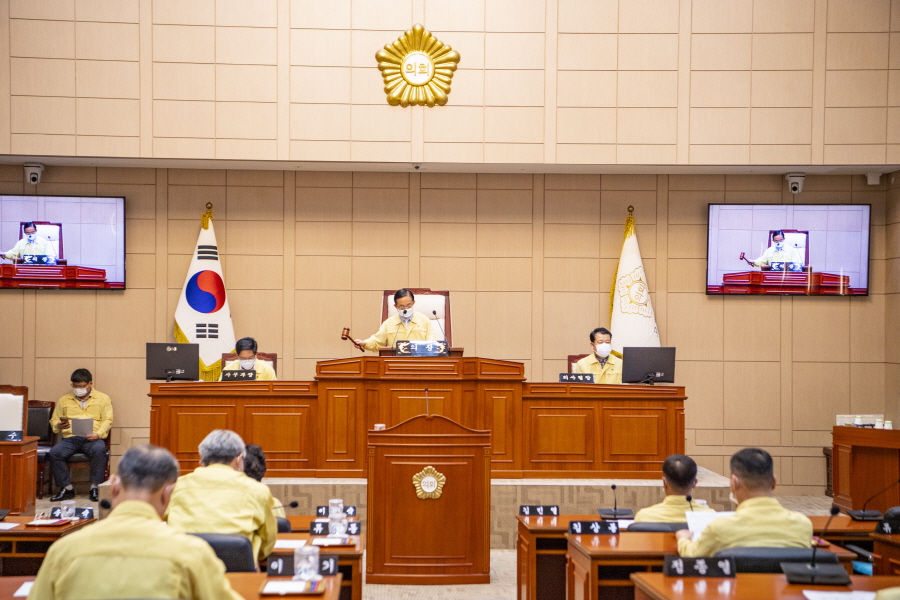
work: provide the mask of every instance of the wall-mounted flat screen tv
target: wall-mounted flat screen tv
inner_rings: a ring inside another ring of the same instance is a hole
[[[808,295],[836,296],[868,294],[870,205],[838,204],[831,205],[709,204],[708,228],[707,294]]]
[[[0,288],[114,289],[125,289],[125,197],[36,196],[32,195],[0,195]]]

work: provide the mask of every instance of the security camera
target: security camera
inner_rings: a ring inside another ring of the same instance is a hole
[[[24,166],[25,175],[28,182],[33,185],[40,183],[42,173],[44,169],[44,165],[40,163],[25,163]]]
[[[785,178],[788,182],[789,188],[791,193],[794,194],[801,193],[803,189],[803,184],[805,179],[805,175],[801,173],[792,173],[787,175],[786,173]]]
[[[414,164],[414,168],[415,170],[419,170],[421,166],[420,164]]]

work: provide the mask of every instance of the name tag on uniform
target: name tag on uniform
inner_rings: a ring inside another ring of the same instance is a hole
[[[736,571],[734,557],[722,558],[707,557],[687,558],[671,555],[665,557],[663,576],[672,577],[735,577]]]
[[[257,373],[255,370],[248,370],[239,369],[235,370],[222,370],[222,381],[242,381],[255,380]]]
[[[594,383],[594,373],[559,373],[559,382],[564,383]]]
[[[616,521],[570,521],[569,526],[568,533],[578,535],[616,535],[620,533],[620,527]]]

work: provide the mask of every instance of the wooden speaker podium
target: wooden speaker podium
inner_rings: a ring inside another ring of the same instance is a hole
[[[490,582],[490,492],[491,432],[469,429],[442,415],[419,415],[386,430],[368,432],[368,517],[366,582],[381,584],[470,584]]]

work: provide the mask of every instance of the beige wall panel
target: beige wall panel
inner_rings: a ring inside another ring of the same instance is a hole
[[[476,188],[476,173],[422,173],[420,177],[420,187],[423,189],[440,188],[459,189],[472,189]]]
[[[354,187],[359,188],[381,188],[408,189],[410,182],[408,173],[401,172],[356,171],[352,173],[352,182]]]
[[[617,147],[617,164],[672,164],[676,163],[677,150],[675,145],[621,145]]]
[[[290,102],[313,103],[346,103],[350,101],[351,87],[351,69],[334,67],[290,67]]]
[[[35,357],[96,357],[97,317],[97,292],[87,292],[75,290],[62,290],[40,291],[36,291],[36,304],[35,315],[36,323],[34,349]]]
[[[544,109],[536,107],[486,107],[485,112],[485,131],[484,138],[486,142],[515,143],[525,144],[532,143],[540,143],[544,141]],[[506,162],[517,162],[513,160]]]
[[[793,457],[793,485],[800,485],[824,486],[826,482],[826,470],[824,457]],[[786,456],[783,460],[787,460]]]
[[[708,203],[724,203],[724,191],[673,191],[669,190],[668,219],[668,224],[706,224],[708,220]]]
[[[653,0],[632,0],[628,2],[620,2],[619,13],[619,33],[677,33],[678,29],[679,7],[677,2],[657,2]]]
[[[604,296],[593,293],[578,293],[558,291],[544,293],[543,336],[543,354],[546,359],[566,360],[568,355],[586,353],[590,351],[589,334],[596,327],[603,326],[608,315],[604,303]],[[598,323],[598,316],[604,313],[604,319]],[[555,380],[557,372],[548,375]],[[568,369],[563,366],[562,372]]]
[[[889,47],[889,69],[896,69],[900,68],[900,34],[896,33],[892,33],[890,36]]]
[[[618,0],[558,0],[558,28],[559,32],[578,33],[613,33],[617,32],[618,16]]]
[[[482,223],[530,223],[532,219],[532,192],[528,190],[485,190],[479,189],[477,193],[477,222]]]
[[[781,0],[753,0],[753,32],[812,32],[815,27],[815,4],[814,0],[795,0],[791,2],[785,2]]]
[[[482,70],[470,69],[463,68],[456,71],[452,83],[451,99],[448,104],[455,106],[472,106],[481,107],[484,103],[484,78]],[[379,94],[379,103],[384,101],[385,96]],[[381,90],[381,87],[377,87],[376,90]]]
[[[727,446],[746,447],[750,446],[767,447],[776,447],[781,446],[781,432],[776,430],[725,430],[723,433],[723,441]],[[780,476],[778,464],[780,458],[775,456],[775,475],[777,479]],[[729,457],[727,455],[724,461],[728,462]]]
[[[677,71],[618,71],[618,99],[617,103],[619,107],[677,107]]]
[[[613,71],[557,71],[557,107],[615,107],[617,102],[617,73]]]
[[[698,429],[694,431],[696,438],[696,444],[699,446],[718,446],[723,444],[724,437],[722,430],[716,430]]]
[[[750,149],[750,164],[808,164],[811,160],[811,145],[753,145]]]
[[[77,95],[83,97],[108,98],[129,98],[136,99],[140,97],[139,64],[135,62],[127,62],[79,60],[76,63],[76,83]]]
[[[215,141],[211,139],[167,138],[154,138],[153,143],[154,157],[181,158],[207,158],[211,156],[215,156]]]
[[[210,138],[215,137],[216,117],[216,103],[208,102],[176,101],[155,100],[153,104],[153,112],[154,116],[153,129],[154,136],[161,137],[189,137]]]
[[[25,20],[12,19],[9,23],[9,52],[12,57],[63,58],[75,59],[75,23],[66,21]]]
[[[426,22],[431,31],[483,31],[485,27],[485,0],[469,0],[454,4],[449,4],[440,0],[425,0],[424,6]]]
[[[701,165],[706,164],[749,164],[749,145],[690,145],[690,160],[691,164]]]
[[[600,211],[601,223],[623,225],[628,213],[628,206],[634,206],[635,222],[640,225],[656,223],[656,193],[652,191],[610,191],[602,191]]]
[[[400,28],[392,30],[374,30],[355,28],[351,33],[351,41],[352,45],[350,57],[350,62],[351,66],[369,68],[376,66],[374,56],[377,51],[383,48],[385,44],[389,44],[396,40],[403,30],[401,26]]]
[[[884,144],[886,140],[886,130],[887,108],[825,108],[825,144]]]
[[[355,337],[358,333],[360,338],[364,339],[377,331],[381,323],[381,313],[383,302],[383,292],[384,288],[360,291],[355,289],[351,294],[352,298],[351,328]],[[360,356],[359,351],[351,347],[344,350],[347,356]]]
[[[690,81],[691,90],[690,101],[692,107],[745,107],[750,105],[751,89],[751,73],[746,71],[696,71],[691,74]],[[670,106],[676,106],[675,102]]]
[[[354,29],[363,29],[386,30],[396,27],[398,18],[404,22],[412,19],[412,0],[372,0],[364,3],[352,3],[351,18],[351,24]]]
[[[4,328],[4,338],[5,342],[0,349],[0,356],[22,358],[24,350],[24,324],[21,318],[17,319],[10,319]],[[24,294],[32,292],[19,291],[0,295],[0,311],[10,315],[15,314],[21,316],[24,312]],[[8,384],[15,380],[6,379]]]
[[[512,190],[531,190],[533,186],[533,175],[529,174],[494,173],[478,173],[476,176],[476,188],[481,189]]]
[[[481,291],[512,292],[530,292],[532,287],[532,258],[476,258],[476,290]]]
[[[826,164],[878,164],[886,162],[886,148],[882,145],[825,145],[824,157]],[[837,110],[848,110],[846,109],[834,109]]]
[[[724,428],[731,429],[779,430],[781,426],[780,362],[724,362]]]
[[[393,256],[407,256],[409,251],[408,242],[409,232],[407,223],[366,223],[354,222],[353,227],[353,256],[372,256],[376,257]]]
[[[617,141],[621,144],[672,144],[676,143],[677,121],[677,109],[669,108],[622,108],[617,110]]]
[[[504,164],[515,163],[539,163],[543,160],[544,154],[544,149],[543,144],[535,143],[486,143],[484,146],[484,163],[500,163]]]
[[[215,25],[216,0],[194,0],[189,4],[179,0],[154,0],[152,7],[153,11],[152,15],[154,23],[196,25]]]
[[[485,30],[493,32],[543,32],[545,28],[545,3],[531,0],[495,0],[484,3],[485,11]]]
[[[351,310],[351,293],[330,291],[299,291],[295,292],[295,349],[295,356],[299,358],[316,358],[324,356],[348,356],[348,342],[340,340],[339,331],[335,329],[335,323],[329,319],[324,319],[313,316],[315,308],[327,306],[333,310],[334,314],[349,315]],[[365,337],[370,334],[354,330],[354,335]]]
[[[296,195],[296,208],[297,220],[308,221],[352,221],[352,188],[322,188],[298,188]]]
[[[886,409],[885,404],[886,365],[882,363],[850,363],[850,414],[884,414]]]
[[[617,67],[617,36],[613,34],[580,34],[576,35],[566,34],[559,34],[557,40],[557,67],[560,71],[571,70],[607,70],[614,71]]]
[[[423,189],[421,193],[420,206],[420,222],[467,223],[474,223],[476,219],[476,193],[474,189]]]
[[[541,70],[489,70],[484,72],[485,86],[485,106],[544,106],[544,84],[545,72]]]
[[[667,311],[669,324],[667,335],[667,344],[678,347],[678,357],[682,360],[707,360],[718,361],[723,360],[723,299],[719,297],[709,297],[704,294],[671,294],[667,295]]]
[[[216,99],[220,101],[277,102],[277,68],[273,66],[245,65],[217,65],[215,75]]]
[[[284,171],[272,171],[262,170],[258,171],[250,170],[228,170],[226,176],[226,181],[228,185],[239,186],[251,186],[274,187],[282,188],[285,184]]]
[[[545,43],[545,37],[543,33],[485,33],[485,69],[543,69],[545,65],[544,51]]]
[[[751,65],[751,35],[739,34],[692,34],[691,39],[691,70],[713,70],[717,71],[736,70],[749,70]]]
[[[77,368],[86,368],[91,371],[97,388],[105,393],[105,379],[113,374],[105,369],[102,373],[97,370],[97,361],[93,358],[70,357],[66,358],[38,358],[34,361],[36,372],[42,373],[42,377],[38,378],[34,389],[29,391],[29,399],[36,399],[54,402],[71,391],[70,384],[71,373]]]
[[[532,242],[532,224],[484,224],[476,225],[476,256],[481,257],[532,257],[533,253]]]
[[[685,404],[686,427],[694,428],[722,429],[724,422],[724,362],[709,362],[678,360],[676,366],[676,384],[685,386],[690,399]]]
[[[599,190],[601,181],[600,175],[586,174],[547,174],[543,177],[545,182],[544,187],[548,190]]]
[[[9,15],[15,19],[36,19],[59,20],[75,20],[74,0],[48,0],[44,2],[36,3],[29,0],[11,0],[9,3]]]
[[[886,339],[883,318],[886,306],[884,295],[875,294],[867,297],[852,298],[850,304],[850,359],[854,362],[871,362],[876,363],[885,361],[885,345]]]
[[[427,223],[422,223],[420,229],[421,234],[420,243],[420,255],[425,256],[448,257],[476,257],[476,228],[475,224]]]
[[[889,33],[829,33],[827,39],[826,68],[830,70],[877,69],[888,69],[889,43]]]
[[[829,0],[828,7],[827,32],[879,32],[888,30],[890,19],[891,7],[890,0]]]
[[[140,141],[138,137],[83,136],[78,136],[76,147],[77,156],[93,156],[130,157],[140,156]]]
[[[217,159],[275,160],[277,156],[277,145],[276,140],[217,139],[215,143],[215,155]]]
[[[258,341],[260,351],[267,352],[283,353],[283,339],[281,318],[272,318],[272,315],[283,315],[283,298],[281,294],[266,290],[230,290],[228,292],[230,306],[232,311],[235,334],[238,339],[247,336],[253,337]]]
[[[623,242],[624,216],[620,223],[612,225],[600,225],[600,257],[618,260],[620,256]],[[642,256],[645,260],[649,257],[656,257],[656,225],[642,225],[638,224],[635,229],[639,242]],[[610,272],[611,279],[614,272]],[[672,252],[670,248],[670,257]]]
[[[220,26],[271,27],[277,27],[277,0],[257,0],[250,4],[241,0],[216,0],[216,24]]]
[[[139,61],[139,28],[138,24],[78,22],[75,25],[75,58],[82,59],[131,61]]]
[[[618,35],[618,69],[622,71],[643,70],[677,70],[678,66],[677,54],[678,42],[678,36],[670,34],[633,34],[633,35]]]
[[[813,68],[813,33],[791,33],[789,34],[757,34],[753,36],[752,59],[752,69],[757,70],[805,70]]]
[[[411,140],[411,111],[400,110],[385,103],[384,105],[370,106],[351,106],[351,135],[353,140],[373,141],[386,140]]]
[[[729,174],[725,176],[725,187],[728,192],[741,191],[760,191],[781,192],[783,188],[786,184],[782,175],[759,175],[737,174]]]
[[[297,255],[351,255],[353,247],[352,223],[346,222],[297,222],[296,227],[295,246]]]
[[[668,186],[669,190],[724,190],[725,186],[725,175],[668,175]],[[672,198],[670,193],[670,199]]]
[[[154,25],[153,30],[153,60],[159,62],[216,63],[215,52],[215,45],[216,29],[211,27],[160,25]]]
[[[557,112],[557,140],[561,143],[597,143],[614,144],[616,140],[616,108],[558,108]]]
[[[690,113],[690,139],[692,144],[745,144],[750,142],[750,109],[744,108],[691,108]]]
[[[166,285],[169,290],[181,290],[184,284],[185,276],[189,268],[191,260],[191,255],[186,254],[182,255],[169,255],[167,258],[167,280]]]
[[[216,54],[216,63],[242,64],[275,65],[277,61],[277,30],[273,28],[224,27],[218,27],[215,34]]]
[[[352,290],[373,290],[398,289],[408,285],[408,259],[404,257],[363,257],[355,256],[352,260]]]
[[[79,21],[92,21],[130,23],[139,23],[139,0],[77,0],[75,4],[75,19]]]
[[[615,164],[617,161],[617,147],[613,144],[557,144],[557,163],[562,164]]]
[[[227,203],[229,219],[242,220],[277,220],[283,218],[284,214],[283,197],[283,189],[273,187],[258,187],[228,186],[227,191]]]
[[[754,0],[737,0],[730,2],[721,2],[717,0],[693,0],[691,7],[691,31],[697,33],[751,33]]]
[[[227,244],[220,242],[220,248],[224,247],[227,254],[263,255],[281,255],[283,251],[283,223],[279,221],[227,221],[227,228],[228,235]]]
[[[444,106],[440,110],[428,111],[424,113],[424,142],[482,142],[484,138],[484,108],[476,107]]]
[[[772,318],[778,314],[779,302],[773,298],[773,302],[760,303],[758,298],[729,298],[724,307],[724,344],[726,361],[746,362],[757,361],[780,361],[780,336],[781,326],[778,318]],[[770,377],[778,385],[779,377]],[[770,364],[770,373],[777,372],[777,364],[774,372]],[[778,427],[752,427],[762,429]]]
[[[793,397],[792,412],[793,427],[797,430],[832,430],[835,414],[846,414],[850,409],[850,363],[794,363],[792,367],[792,391]]]
[[[633,191],[640,190],[657,190],[657,175],[635,174],[604,174],[601,178],[601,190]]]
[[[532,309],[531,292],[514,292],[510,293],[481,291],[475,294],[475,340],[478,356],[493,357],[503,357],[513,360],[521,359],[531,356],[531,321],[527,319],[523,320],[520,315],[530,314]],[[515,332],[516,344],[509,344],[509,338],[511,332]]]
[[[476,286],[475,278],[476,270],[476,259],[472,258],[438,257],[429,257],[423,256],[420,260],[420,285],[434,289],[463,290],[474,291]],[[452,306],[454,333],[456,330],[456,318],[459,313],[456,309],[454,295]]]
[[[794,361],[813,362],[845,362],[850,360],[850,315],[849,300],[840,300],[835,297],[834,302],[824,303],[817,303],[815,298],[792,298],[793,342],[792,352]],[[823,328],[822,323],[829,323],[828,328]],[[830,352],[823,352],[823,348],[831,348]]]
[[[599,229],[596,225],[578,224],[555,224],[549,223],[544,225],[543,231],[544,239],[544,257],[573,258],[599,258]]]
[[[351,256],[296,256],[295,261],[295,284],[297,289],[336,290],[351,290]]]
[[[291,104],[290,109],[290,135],[292,139],[319,140],[350,140],[351,107],[346,105],[312,104]]]
[[[23,382],[23,359],[18,358],[0,358],[0,373],[3,373],[5,385],[10,385],[14,382]],[[36,396],[34,390],[29,390],[29,400],[40,399]]]
[[[813,94],[812,89],[813,75],[812,71],[752,71],[751,106],[774,107],[808,107],[812,105]]]
[[[47,96],[75,96],[75,61],[69,60],[28,58],[10,58],[10,95]]]
[[[149,289],[131,289],[120,292],[98,294],[96,304],[97,314],[101,316],[102,325],[96,328],[96,357],[123,357],[141,358],[145,357],[145,343],[154,339],[154,324],[152,319],[144,318],[134,318],[138,315],[151,315],[156,313],[155,290]]]
[[[205,209],[205,203],[210,202],[214,204],[216,218],[224,220],[228,217],[226,201],[226,188],[222,186],[189,186],[169,185],[167,194],[168,198],[168,211],[167,215],[170,221],[174,219],[183,219],[196,221]]]
[[[351,0],[343,0],[326,3],[315,0],[291,0],[291,21],[290,26],[294,28],[346,29],[350,29],[351,25]]]
[[[548,291],[571,292],[590,292],[594,297],[601,284],[599,277],[599,260],[587,258],[545,258],[544,263],[544,283],[543,290]]]
[[[667,292],[705,292],[707,268],[707,264],[705,259],[669,259],[667,262],[667,273],[668,283]]]
[[[126,254],[126,285],[128,289],[155,289],[155,271],[156,265],[155,256],[151,254]]]
[[[753,108],[751,112],[751,130],[750,141],[754,144],[810,144],[812,140],[812,109],[806,108]]]
[[[825,105],[831,107],[865,107],[884,106],[887,93],[888,71],[828,71],[826,75],[826,82]]]
[[[140,133],[140,121],[139,100],[87,98],[78,98],[76,102],[76,127],[78,135],[138,136]]]
[[[409,192],[405,189],[362,188],[356,187],[353,190],[353,220],[361,221],[405,222],[409,220]]]
[[[277,135],[277,115],[276,104],[272,103],[240,102],[216,102],[216,136],[222,138],[269,139],[275,139]]]
[[[11,132],[17,133],[75,134],[75,98],[35,97],[11,97]]]
[[[126,219],[127,236],[126,239],[126,252],[137,254],[154,254],[156,246],[155,243],[155,222],[151,220],[139,219]]]
[[[900,131],[898,131],[898,127],[900,127],[900,108],[893,108],[888,108],[887,139],[887,143],[895,143],[900,142]]]

